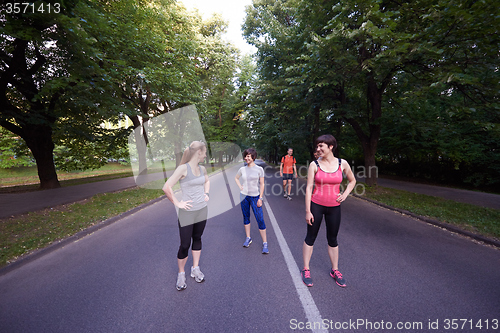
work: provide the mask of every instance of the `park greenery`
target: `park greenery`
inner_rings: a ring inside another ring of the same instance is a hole
[[[258,48],[255,56],[243,55],[223,37],[228,25],[217,13],[204,20],[199,13],[187,11],[181,2],[173,0],[74,0],[58,1],[48,0],[43,3],[60,3],[60,12],[7,12],[9,1],[0,3],[0,147],[0,169],[36,165],[41,189],[60,187],[58,172],[75,170],[96,169],[110,161],[128,158],[127,139],[134,128],[146,127],[149,119],[192,104],[196,105],[206,141],[235,143],[243,148],[254,146],[269,162],[275,162],[292,146],[299,164],[312,160],[314,138],[323,133],[332,133],[339,141],[338,156],[372,171],[375,166],[383,173],[496,190],[500,183],[500,126],[499,84],[500,17],[494,0],[365,0],[322,1],[302,0],[256,0],[248,7],[243,29],[246,40]],[[368,173],[367,185],[375,185],[377,175]]]
[[[196,104],[205,130],[213,141],[232,141],[232,126],[227,125],[228,114],[233,119],[232,101],[236,98],[234,83],[239,55],[237,49],[222,38],[227,24],[216,14],[204,21],[199,13],[190,13],[180,4],[170,0],[152,1],[124,0],[120,2],[72,0],[61,3],[61,12],[8,12],[9,2],[1,4],[0,97],[0,120],[2,140],[2,168],[36,163],[41,189],[60,187],[56,171],[98,168],[110,160],[127,157],[127,138],[133,128],[144,126],[150,118],[183,106]],[[134,125],[125,128],[116,125],[126,119]]]
[[[312,160],[313,138],[322,133],[333,133],[340,143],[339,156],[363,165],[367,171],[377,164],[381,172],[414,177],[430,178],[436,181],[466,183],[476,185],[498,185],[500,172],[500,127],[499,82],[500,16],[493,0],[413,0],[409,1],[373,0],[312,1],[308,0],[255,0],[252,7],[247,10],[244,32],[248,42],[257,47],[257,73],[258,81],[254,102],[249,108],[258,149],[274,161],[284,152],[283,145],[291,145],[302,160]],[[368,185],[376,183],[376,173],[367,177]]]

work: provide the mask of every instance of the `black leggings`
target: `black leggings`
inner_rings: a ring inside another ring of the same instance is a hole
[[[314,218],[312,225],[307,224],[307,234],[305,239],[305,243],[309,246],[313,246],[318,234],[322,220],[324,215],[325,219],[327,234],[327,240],[330,247],[338,247],[337,239],[341,218],[341,211],[340,206],[328,207],[319,205],[311,201],[311,212]]]
[[[178,220],[180,239],[180,244],[177,256],[178,259],[185,259],[188,255],[189,248],[191,244],[191,238],[192,240],[192,251],[197,251],[202,249],[202,244],[201,237],[204,231],[206,225],[207,211],[206,207],[201,210],[192,212],[188,211],[179,210],[179,219],[183,219],[184,214],[192,215],[197,214],[195,221],[199,221],[201,222],[192,223],[182,226]],[[200,219],[205,218],[202,220]]]

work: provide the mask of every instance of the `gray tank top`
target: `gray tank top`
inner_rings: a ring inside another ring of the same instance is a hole
[[[205,176],[200,165],[199,168],[200,172],[200,176],[195,176],[192,171],[190,165],[186,162],[187,169],[187,173],[186,177],[180,180],[180,186],[182,193],[182,200],[185,201],[191,200],[192,207],[188,211],[194,211],[199,210],[207,206],[207,201],[206,203],[204,199],[205,195],[204,192]]]

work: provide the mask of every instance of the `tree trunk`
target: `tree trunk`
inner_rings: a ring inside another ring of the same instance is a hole
[[[227,87],[225,85],[222,94],[221,101],[219,107],[218,115],[219,119],[219,127],[222,127],[222,108],[223,100],[225,93]]]
[[[24,129],[23,138],[30,149],[36,161],[37,169],[40,182],[40,189],[48,189],[59,188],[60,186],[57,175],[53,157],[54,144],[52,140],[52,129],[50,126],[42,125],[27,125]]]
[[[139,166],[138,167],[138,174],[147,174],[147,169],[146,154],[147,146],[146,137],[141,133],[140,129],[143,129],[140,121],[138,115],[129,116],[134,126],[134,131],[136,146],[138,157]]]
[[[369,119],[369,128],[370,134],[367,142],[363,143],[363,148],[365,161],[366,183],[369,187],[377,184],[378,170],[376,165],[375,156],[379,139],[380,139],[381,129],[380,119],[382,115],[382,96],[385,86],[379,89],[375,80],[372,74],[369,74],[367,80],[367,96],[371,113],[371,117]]]
[[[365,164],[365,168],[364,172],[365,176],[365,181],[368,186],[372,186],[377,185],[378,171],[376,164],[375,156],[377,148],[378,139],[374,140],[371,136],[369,139],[362,143],[363,147],[363,152]]]
[[[353,128],[356,134],[362,145],[365,165],[364,164],[365,169],[361,176],[365,176],[365,181],[368,186],[373,186],[377,184],[378,172],[375,159],[376,150],[377,150],[378,141],[380,134],[380,126],[370,127],[370,134],[369,136],[364,133],[359,123],[355,120],[351,118],[344,118]]]
[[[218,166],[221,167],[222,167],[223,163],[223,153],[224,152],[220,151],[218,153]]]

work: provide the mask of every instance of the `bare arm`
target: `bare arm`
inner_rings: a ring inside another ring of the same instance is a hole
[[[317,167],[315,163],[311,162],[308,169],[308,173],[306,189],[305,201],[306,211],[306,220],[309,225],[311,225],[314,221],[313,215],[312,215],[310,210],[311,204],[312,191],[314,186],[314,178],[317,171]]]
[[[263,198],[265,187],[265,179],[264,177],[260,177],[260,197]]]
[[[342,162],[341,167],[342,165],[342,170],[345,174],[349,182],[348,185],[343,193],[338,195],[337,200],[337,202],[341,202],[345,201],[345,200],[354,188],[356,184],[356,180],[354,175],[347,161],[343,160],[341,160]]]
[[[265,186],[265,179],[264,177],[260,177],[260,193],[259,198],[257,204],[258,207],[261,207],[263,202],[262,200],[264,192]]]
[[[238,173],[235,177],[235,181],[237,185],[240,189],[241,190],[243,190],[243,186],[241,184],[239,180],[240,176]]]
[[[184,165],[180,165],[174,172],[164,185],[162,189],[167,197],[176,207],[186,209],[192,208],[191,207],[190,201],[185,202],[183,201],[178,201],[173,192],[172,187],[183,177],[187,176],[187,167]]]
[[[205,195],[205,201],[207,201],[209,200],[209,196],[207,194],[209,193],[210,189],[210,182],[206,168],[202,166],[202,169],[205,175],[204,191]]]

